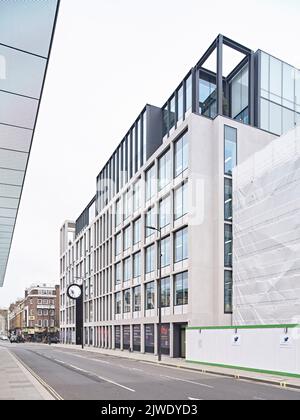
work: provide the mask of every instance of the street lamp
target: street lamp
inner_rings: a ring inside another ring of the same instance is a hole
[[[158,318],[158,322],[157,341],[157,348],[158,360],[160,363],[161,359],[161,323],[162,319],[161,312],[161,255],[161,230],[162,229],[151,226],[146,226],[147,229],[158,232],[159,234],[158,256],[158,273],[159,271],[157,282],[157,296]]]
[[[82,349],[84,349],[84,310],[84,288],[84,278],[80,277],[73,277],[74,280],[81,280],[81,285],[77,285],[81,287],[81,297],[80,295],[77,299],[76,297],[76,306],[78,302],[80,305],[80,299],[82,299],[81,305],[82,317],[81,329],[81,333]]]

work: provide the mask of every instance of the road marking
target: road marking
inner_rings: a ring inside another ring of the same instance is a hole
[[[203,399],[196,398],[188,397],[188,400],[195,401],[202,401]]]
[[[96,376],[100,379],[117,386],[127,390],[134,393],[135,391],[136,393],[136,391],[130,388],[113,381],[109,379],[96,375],[94,376]]]
[[[110,362],[99,359],[91,358],[75,354],[69,353],[70,352],[60,351],[58,349],[58,352],[72,356],[79,358],[81,358],[87,360],[93,361],[108,365],[112,365],[111,364]]]
[[[203,387],[211,389],[214,389],[214,387],[209,385],[204,384],[192,381],[179,378],[172,377],[164,375],[159,375],[162,377],[173,380],[177,381],[184,382],[192,384]]]

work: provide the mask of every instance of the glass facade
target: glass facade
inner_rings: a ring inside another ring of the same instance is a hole
[[[131,310],[131,291],[132,290],[128,289],[123,292],[123,313],[129,313]]]
[[[140,312],[141,310],[141,286],[138,286],[133,289],[133,311],[136,312]]]
[[[300,71],[289,65],[263,52],[260,52],[261,72],[261,80],[260,103],[261,110],[260,117],[260,128],[271,132],[278,135],[284,134],[291,129],[300,124]]]
[[[170,307],[170,277],[166,277],[161,279],[161,307],[164,308]]]
[[[170,238],[168,235],[168,237],[161,240],[161,266],[162,268],[166,267],[170,265]]]
[[[175,158],[174,167],[175,177],[179,176],[181,174],[187,169],[188,169],[188,138],[187,134],[176,141],[175,146]]]
[[[33,137],[50,53],[51,40],[54,34],[55,22],[59,4],[58,0],[51,0],[44,2],[0,1],[0,169],[0,288],[3,284],[18,210]]]
[[[169,149],[159,160],[159,166],[158,164],[159,172],[159,190],[161,190],[170,184],[172,178],[171,167],[171,153]]]
[[[232,118],[247,124],[249,123],[248,107],[249,103],[249,77],[248,64],[235,76],[231,83],[231,116]]]
[[[159,226],[160,228],[164,228],[170,225],[171,219],[171,198],[169,194],[167,197],[160,201],[159,206]]]
[[[174,220],[178,220],[184,216],[188,213],[188,182],[186,182],[174,191]]]
[[[129,257],[130,258],[126,258],[123,262],[123,281],[126,282],[130,281],[131,279],[131,258]]]
[[[136,278],[140,277],[142,273],[141,272],[141,252],[139,252],[133,255],[133,277]]]
[[[155,269],[155,247],[156,246],[152,245],[148,247],[147,247],[145,251],[145,273],[148,274],[154,271]]]

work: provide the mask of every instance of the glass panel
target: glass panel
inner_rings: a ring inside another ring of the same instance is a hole
[[[175,143],[175,178],[188,168],[188,142],[187,135],[185,135]]]
[[[50,43],[57,4],[57,0],[49,0],[45,1],[0,1],[0,38],[2,43],[11,46],[31,52],[40,55],[47,57]]]
[[[280,135],[282,134],[282,125],[281,121],[282,113],[282,107],[273,103],[270,103],[270,132]]]
[[[151,247],[146,248],[146,274],[150,273],[154,271],[154,246],[149,246]]]
[[[18,151],[29,152],[31,141],[32,135],[32,131],[3,125],[0,124],[0,148],[12,149]]]
[[[225,178],[225,220],[233,221],[232,220],[232,180],[227,178]]]
[[[160,228],[163,228],[169,225],[171,221],[171,202],[170,195],[160,202],[159,215],[159,220]]]
[[[283,98],[286,99],[291,102],[294,103],[295,99],[295,72],[294,68],[284,63],[283,64]]]
[[[282,108],[283,114],[283,133],[285,133],[294,128],[295,126],[295,113],[285,108]]]
[[[188,230],[189,229],[185,228],[181,230],[180,230],[175,233],[174,246],[175,244],[175,263],[182,261],[188,258]]]
[[[269,91],[269,55],[265,54],[266,53],[261,52],[261,88],[265,90],[265,91]]]
[[[170,150],[164,154],[159,160],[159,189],[161,190],[168,185],[171,181],[172,176],[171,175],[171,154]]]
[[[168,105],[167,105],[163,108],[162,113],[163,111],[163,137],[167,134],[169,130],[168,113]]]
[[[280,97],[282,96],[282,62],[277,59],[270,57],[270,92]]]
[[[188,272],[184,272],[186,273],[182,273],[175,276],[174,285],[174,305],[176,306],[180,306],[187,305],[188,303]]]
[[[18,170],[25,170],[28,158],[28,153],[18,152],[2,149],[0,149],[0,166],[3,168]]]
[[[233,285],[232,280],[232,272],[230,271],[225,271],[224,277],[225,275],[224,282],[224,305],[225,313],[232,313],[232,289]]]
[[[161,266],[162,268],[166,267],[170,265],[170,237],[167,237],[161,241]]]
[[[236,166],[237,162],[237,130],[234,128],[227,126],[225,126],[225,174],[228,175],[232,175],[233,168]]]
[[[145,291],[146,297],[146,310],[151,310],[155,308],[155,287],[154,282],[152,282],[146,284],[146,293]]]
[[[184,108],[183,99],[183,86],[179,89],[178,94],[178,119],[179,121],[183,119],[183,106]]]
[[[300,105],[300,71],[298,70],[296,70],[295,77],[295,88],[296,104],[299,105]]]
[[[265,100],[266,99],[261,99],[261,129],[268,131],[269,129],[269,101]]]
[[[232,267],[232,226],[225,223],[224,247],[225,262],[225,267]]]
[[[170,125],[170,129],[174,127],[176,119],[176,115],[175,100],[175,96],[171,99],[170,104],[170,114],[169,119]]]
[[[0,89],[11,92],[40,99],[41,91],[44,75],[46,64],[46,60],[42,58],[37,57],[18,51],[0,45],[0,56],[4,57],[5,61],[5,66],[6,78],[0,78]]]
[[[36,117],[38,105],[38,101],[36,100],[18,96],[3,92],[0,92],[0,123],[8,124],[26,128],[33,129]]]
[[[192,75],[190,75],[186,81],[186,112],[190,110],[192,107]]]
[[[170,307],[170,278],[169,277],[161,279],[161,307],[163,308]]]

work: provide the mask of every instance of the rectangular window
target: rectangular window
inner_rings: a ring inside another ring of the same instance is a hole
[[[147,283],[145,287],[145,294],[146,306],[146,310],[153,310],[155,307],[155,283],[153,282],[149,283]]]
[[[180,139],[176,141],[175,146],[175,162],[174,173],[175,177],[176,177],[183,173],[188,167],[188,141],[187,134],[183,135]]]
[[[182,85],[178,91],[178,121],[181,121],[183,119],[184,109],[184,100],[183,87]]]
[[[133,225],[133,245],[135,245],[141,242],[141,218],[140,218],[134,222]]]
[[[122,278],[122,274],[121,263],[119,263],[115,265],[115,285],[117,285],[121,284]]]
[[[121,300],[122,300],[121,296],[121,292],[119,292],[115,294],[115,314],[121,314]]]
[[[131,246],[131,228],[129,225],[125,230],[124,228],[123,241],[123,247],[124,251],[128,250]]]
[[[225,174],[231,176],[232,176],[233,170],[234,168],[237,164],[237,130],[234,128],[227,126],[225,126]]]
[[[136,278],[140,277],[141,275],[141,252],[139,252],[133,255],[133,277]]]
[[[125,259],[123,263],[123,276],[124,282],[127,282],[131,280],[131,259],[130,257],[126,259]]]
[[[145,271],[147,275],[155,270],[155,246],[153,245],[145,249]]]
[[[174,238],[175,259],[175,263],[185,260],[188,258],[188,229],[187,227],[185,228],[180,230],[175,233]]]
[[[155,195],[156,191],[156,172],[154,164],[151,168],[146,171],[145,175],[145,179],[146,187],[145,189],[146,201],[148,201]]]
[[[169,117],[170,129],[174,127],[175,126],[176,118],[176,112],[175,101],[175,97],[174,95],[170,101],[170,112]]]
[[[123,199],[124,205],[124,220],[127,220],[132,214],[132,194],[130,190],[128,190],[124,195],[124,201]]]
[[[187,214],[188,212],[188,183],[186,182],[177,189],[175,190],[174,195],[174,219],[177,220],[181,218]]]
[[[140,180],[136,182],[133,187],[133,211],[135,212],[139,210],[141,206],[141,180]]]
[[[227,221],[232,221],[232,179],[226,178],[225,179],[225,198],[224,196],[225,203],[224,201],[225,219]]]
[[[145,218],[145,237],[148,238],[148,237],[153,235],[155,232],[154,230],[147,228],[150,227],[156,227],[157,224],[156,223],[155,211],[154,207],[151,207],[147,212]]]
[[[115,221],[116,227],[120,226],[120,225],[122,221],[122,210],[121,201],[120,199],[116,201],[116,208]]]
[[[154,325],[152,324],[147,324],[149,325],[145,325],[145,352],[148,353],[154,353]]]
[[[115,326],[115,348],[120,349],[121,343],[121,330],[120,326]]]
[[[130,349],[130,326],[128,325],[124,325],[123,328],[123,349],[126,350]]]
[[[139,352],[140,352],[141,348],[141,326],[139,325],[134,325],[133,328],[133,350]]]
[[[169,131],[169,119],[168,108],[168,104],[162,109],[163,117],[163,138]]]
[[[128,289],[124,291],[123,300],[123,312],[125,313],[129,313],[131,310],[131,296],[130,289]]]
[[[167,197],[160,201],[159,206],[159,222],[160,228],[163,228],[170,225],[171,221],[171,200],[169,195],[168,197]]]
[[[227,271],[227,269],[224,273],[225,278],[224,279],[224,308],[225,314],[231,314],[232,312],[232,290],[233,286],[232,277],[232,271]]]
[[[168,237],[162,240],[161,243],[161,266],[162,268],[166,267],[170,265],[170,238],[168,235]]]
[[[226,224],[225,225],[224,244],[224,257],[225,255],[224,261],[225,267],[232,267],[232,258],[233,246],[232,229],[232,225]]]
[[[117,256],[121,254],[122,250],[122,239],[121,234],[120,232],[117,236],[116,234],[115,241],[115,256]]]
[[[161,307],[164,308],[170,307],[170,278],[168,277],[161,279]]]
[[[134,312],[140,312],[141,310],[141,286],[138,286],[133,289],[133,308]]]
[[[190,110],[192,107],[192,75],[190,75],[186,80],[186,112]]]
[[[169,149],[159,160],[159,190],[161,190],[171,183],[171,179],[171,153]]]
[[[180,306],[187,305],[188,303],[188,272],[184,272],[176,275],[174,281],[174,305],[176,306]]]

